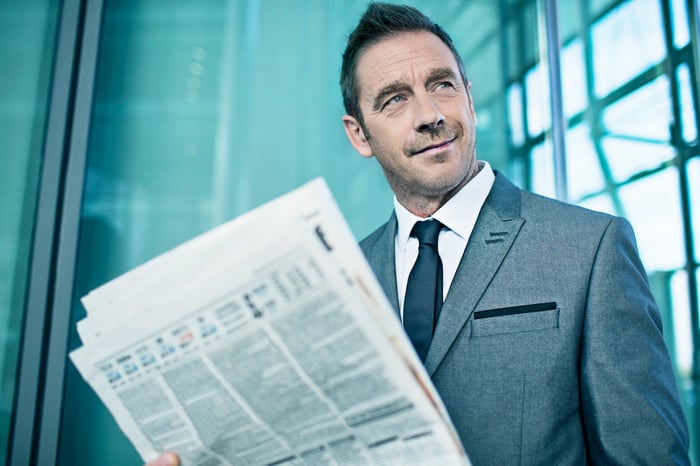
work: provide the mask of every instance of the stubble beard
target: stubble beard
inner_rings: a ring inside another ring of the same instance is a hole
[[[450,155],[446,153],[436,154],[432,159],[432,169],[426,166],[418,167],[411,171],[409,176],[401,176],[384,169],[385,176],[400,203],[414,214],[426,217],[430,216],[449,200],[472,178],[478,173],[478,165],[475,154],[475,147],[473,143],[467,148],[468,154],[464,166],[460,166],[458,171],[448,169],[438,166],[449,162]]]

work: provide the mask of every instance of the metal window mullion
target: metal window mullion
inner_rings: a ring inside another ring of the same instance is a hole
[[[8,450],[7,464],[11,466],[25,466],[32,463],[37,437],[37,421],[40,414],[39,405],[42,394],[41,385],[45,356],[45,336],[50,319],[48,311],[53,293],[53,268],[57,234],[57,219],[60,213],[60,201],[63,183],[63,171],[68,130],[68,116],[71,112],[74,71],[77,59],[75,49],[81,25],[81,0],[64,0],[61,5],[53,65],[53,70],[44,141],[42,148],[42,162],[37,197],[29,274],[27,283],[24,319],[15,391],[16,395],[13,411],[12,432]]]
[[[698,7],[697,0],[687,0],[686,3],[691,39],[692,62],[692,66],[695,71],[694,75],[695,77],[694,88],[696,95],[700,93],[700,8]],[[700,115],[696,115],[696,122],[700,128]],[[696,101],[696,110],[698,105]]]
[[[566,122],[564,117],[560,57],[560,46],[556,0],[543,0],[544,5],[546,32],[548,68],[550,83],[550,101],[552,121],[552,135],[556,197],[563,201],[568,201],[568,194],[566,164],[566,148],[565,144]]]
[[[678,70],[682,62],[673,42],[673,25],[671,7],[666,1],[660,0],[660,6],[662,13],[662,24],[667,55],[665,62],[665,71],[668,78],[671,104],[672,123],[669,128],[671,145],[676,151],[675,164],[678,170],[684,238],[684,247],[686,255],[686,270],[689,282],[691,316],[694,356],[693,355],[695,382],[700,382],[700,366],[700,323],[698,319],[698,288],[697,279],[694,272],[695,263],[694,256],[694,238],[692,228],[692,207],[687,169],[687,165],[690,150],[683,136],[684,130],[684,124],[682,112],[681,91],[678,79]]]
[[[56,274],[51,312],[52,320],[48,335],[47,362],[45,376],[45,392],[42,402],[42,413],[36,465],[58,464],[59,445],[65,374],[72,309],[74,284],[75,280],[85,172],[87,161],[88,142],[102,22],[103,0],[89,0],[86,4],[82,39],[79,47],[80,57],[75,94],[75,105],[73,113],[66,171],[55,268]]]

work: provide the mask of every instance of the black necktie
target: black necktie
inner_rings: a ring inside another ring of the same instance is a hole
[[[419,244],[419,250],[417,259],[409,275],[404,302],[404,327],[420,358],[424,362],[428,351],[437,319],[442,303],[442,266],[437,247],[439,233],[442,227],[441,223],[435,220],[420,221],[414,225],[411,235],[417,237]]]

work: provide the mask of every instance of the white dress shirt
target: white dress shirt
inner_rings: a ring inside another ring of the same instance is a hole
[[[492,187],[495,177],[493,171],[487,162],[479,161],[480,172],[435,213],[430,217],[439,221],[446,227],[441,230],[438,241],[438,251],[443,265],[443,301],[446,297],[481,209]],[[394,198],[394,206],[398,222],[397,234],[395,241],[396,275],[399,304],[402,319],[407,280],[418,254],[418,240],[410,235],[412,228],[416,222],[426,220],[411,213]]]

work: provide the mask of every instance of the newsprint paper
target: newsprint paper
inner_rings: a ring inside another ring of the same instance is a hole
[[[93,291],[82,299],[88,316],[77,325],[83,346],[69,355],[146,462],[164,451],[177,451],[184,465],[464,465],[470,464],[440,399],[323,180],[319,179],[177,247]]]

